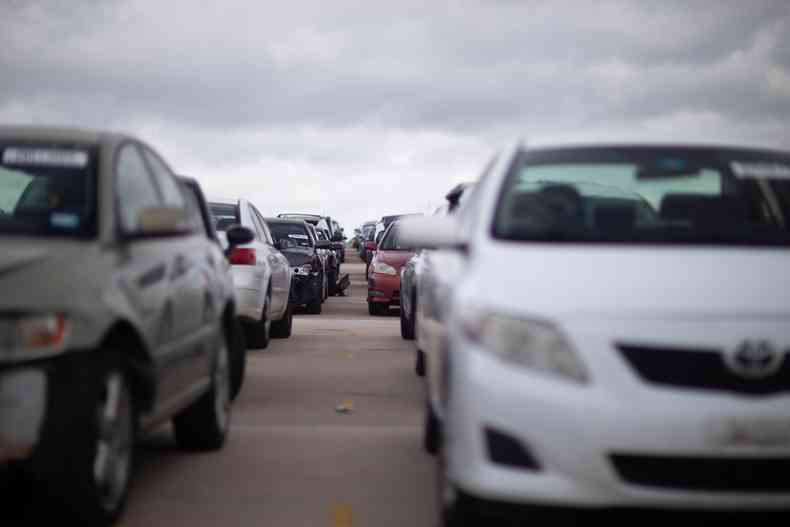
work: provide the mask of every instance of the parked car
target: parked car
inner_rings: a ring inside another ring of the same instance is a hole
[[[371,262],[368,277],[368,291],[367,300],[370,315],[383,315],[389,310],[390,306],[400,306],[400,271],[403,266],[415,253],[414,249],[403,243],[399,235],[398,223],[393,221],[387,229]]]
[[[330,246],[329,242],[316,240],[311,232],[309,223],[299,219],[267,218],[266,221],[274,237],[293,270],[294,280],[291,300],[294,306],[305,306],[307,312],[311,314],[321,314],[326,289],[326,277],[322,260],[319,251],[325,250]]]
[[[324,240],[331,242],[329,247],[321,250],[325,263],[327,282],[327,295],[331,296],[339,293],[338,282],[341,276],[340,267],[345,258],[345,238],[338,223],[330,217],[313,214],[289,213],[278,214],[278,218],[302,219],[310,225],[315,239],[321,239],[319,232]]]
[[[411,340],[416,338],[415,371],[417,375],[424,376],[427,362],[425,357],[426,353],[439,353],[446,341],[445,328],[443,323],[446,294],[452,286],[462,266],[462,255],[456,251],[442,251],[422,250],[406,263],[401,272],[401,334],[404,339]],[[457,213],[468,200],[473,183],[462,183],[452,188],[445,197],[446,203],[435,211],[434,216],[444,216]],[[424,297],[425,306],[421,305]]]
[[[482,178],[463,214],[402,225],[403,237],[412,245],[461,251],[463,274],[451,289],[447,317],[447,347],[428,368],[429,393],[424,442],[437,456],[443,525],[487,525],[478,512],[538,510],[539,505],[583,510],[624,507],[723,510],[789,509],[790,500],[784,465],[790,457],[790,435],[787,428],[790,381],[788,268],[790,264],[790,152],[709,146],[592,145],[580,146],[515,147],[497,159]]]
[[[180,175],[179,179],[184,187],[184,192],[191,218],[193,218],[197,229],[202,229],[211,243],[215,245],[215,254],[211,257],[220,260],[225,259],[224,272],[217,274],[218,282],[221,286],[219,293],[224,295],[223,304],[232,304],[234,308],[226,313],[225,325],[229,330],[228,339],[229,343],[229,364],[231,384],[231,400],[235,400],[241,390],[245,376],[247,347],[243,329],[239,320],[235,315],[235,292],[230,264],[230,256],[232,251],[227,251],[220,240],[214,227],[214,221],[202,190],[199,184],[195,179]],[[248,239],[252,240],[255,235],[252,231],[244,227],[236,226],[236,236],[246,229]]]
[[[223,447],[231,414],[228,357],[234,305],[226,288],[226,261],[188,207],[182,187],[165,161],[148,144],[128,135],[60,128],[0,127],[0,374],[0,465],[18,464],[31,479],[36,497],[52,501],[52,507],[80,525],[110,525],[121,515],[128,496],[137,434],[172,419],[177,443],[187,449],[215,450]],[[246,242],[250,232],[238,230],[229,233],[231,244]]]
[[[245,199],[211,199],[209,205],[220,238],[224,243],[226,230],[235,225],[241,225],[250,229],[255,233],[255,238],[248,244],[236,247],[230,255],[231,266],[236,294],[237,313],[244,325],[249,346],[255,349],[264,349],[268,346],[270,337],[287,338],[292,334],[293,310],[289,301],[291,293],[292,275],[291,267],[286,257],[278,248],[262,216],[255,206]]]
[[[367,258],[368,254],[364,243],[370,239],[370,231],[375,229],[377,221],[370,221],[362,225],[358,239],[357,245],[358,255],[363,262],[367,263]]]

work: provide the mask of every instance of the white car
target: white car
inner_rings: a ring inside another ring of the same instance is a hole
[[[492,514],[530,512],[551,506],[583,511],[628,508],[739,511],[790,509],[790,153],[742,148],[634,145],[517,147],[502,152],[483,176],[460,217],[430,218],[402,224],[403,237],[417,247],[455,249],[464,257],[462,279],[456,281],[448,299],[447,342],[436,367],[428,367],[430,399],[426,420],[426,445],[437,452],[443,525],[483,525],[481,510]]]
[[[237,247],[230,256],[236,299],[237,313],[247,329],[247,342],[251,347],[260,349],[267,348],[270,337],[287,338],[292,334],[293,310],[290,300],[292,279],[292,270],[286,258],[279,250],[263,217],[253,204],[244,199],[222,200],[210,200],[209,206],[220,238],[224,240],[224,233],[231,225],[241,225],[256,232],[256,237],[251,243]]]

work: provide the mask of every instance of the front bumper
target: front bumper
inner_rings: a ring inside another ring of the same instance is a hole
[[[47,380],[45,372],[33,367],[0,368],[0,463],[27,458],[32,452],[37,444],[44,419],[47,402]]]
[[[460,492],[484,500],[511,504],[610,509],[632,508],[714,510],[790,509],[790,474],[782,489],[731,488],[727,490],[679,485],[674,487],[630,480],[614,460],[621,456],[652,460],[675,459],[700,460],[743,460],[790,460],[790,443],[770,446],[731,444],[720,440],[718,425],[733,419],[769,419],[780,423],[790,419],[790,395],[756,398],[646,387],[632,398],[595,384],[585,385],[541,375],[509,365],[467,343],[464,349],[455,349],[461,338],[457,337],[448,358],[443,421],[449,482]],[[521,447],[520,456],[512,457],[513,449],[506,453],[521,464],[495,459],[491,430]],[[743,474],[733,479],[738,486],[744,482]],[[645,472],[638,477],[648,479],[654,476]],[[690,474],[692,480],[702,476]]]
[[[294,275],[291,296],[291,301],[294,305],[299,306],[312,303],[322,298],[322,293],[323,285],[321,276],[317,272],[310,275]]]
[[[368,281],[368,290],[367,301],[370,302],[384,303],[397,306],[400,305],[400,275],[390,275],[378,273],[370,273]]]

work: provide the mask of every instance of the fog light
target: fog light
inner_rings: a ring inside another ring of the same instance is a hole
[[[504,433],[486,427],[485,434],[489,458],[493,463],[537,471],[541,469],[540,465],[525,445],[517,439]]]

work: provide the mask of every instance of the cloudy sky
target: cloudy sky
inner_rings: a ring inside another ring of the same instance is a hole
[[[393,213],[431,210],[454,183],[474,179],[494,150],[516,138],[533,139],[621,138],[728,142],[790,147],[790,2],[785,0],[537,1],[300,1],[224,0],[202,9],[193,0],[88,0],[74,1],[0,0],[0,123],[53,124],[108,128],[134,133],[154,145],[178,171],[199,178],[210,196],[246,196],[266,214],[290,211],[318,211],[337,216],[349,231],[365,220]]]

